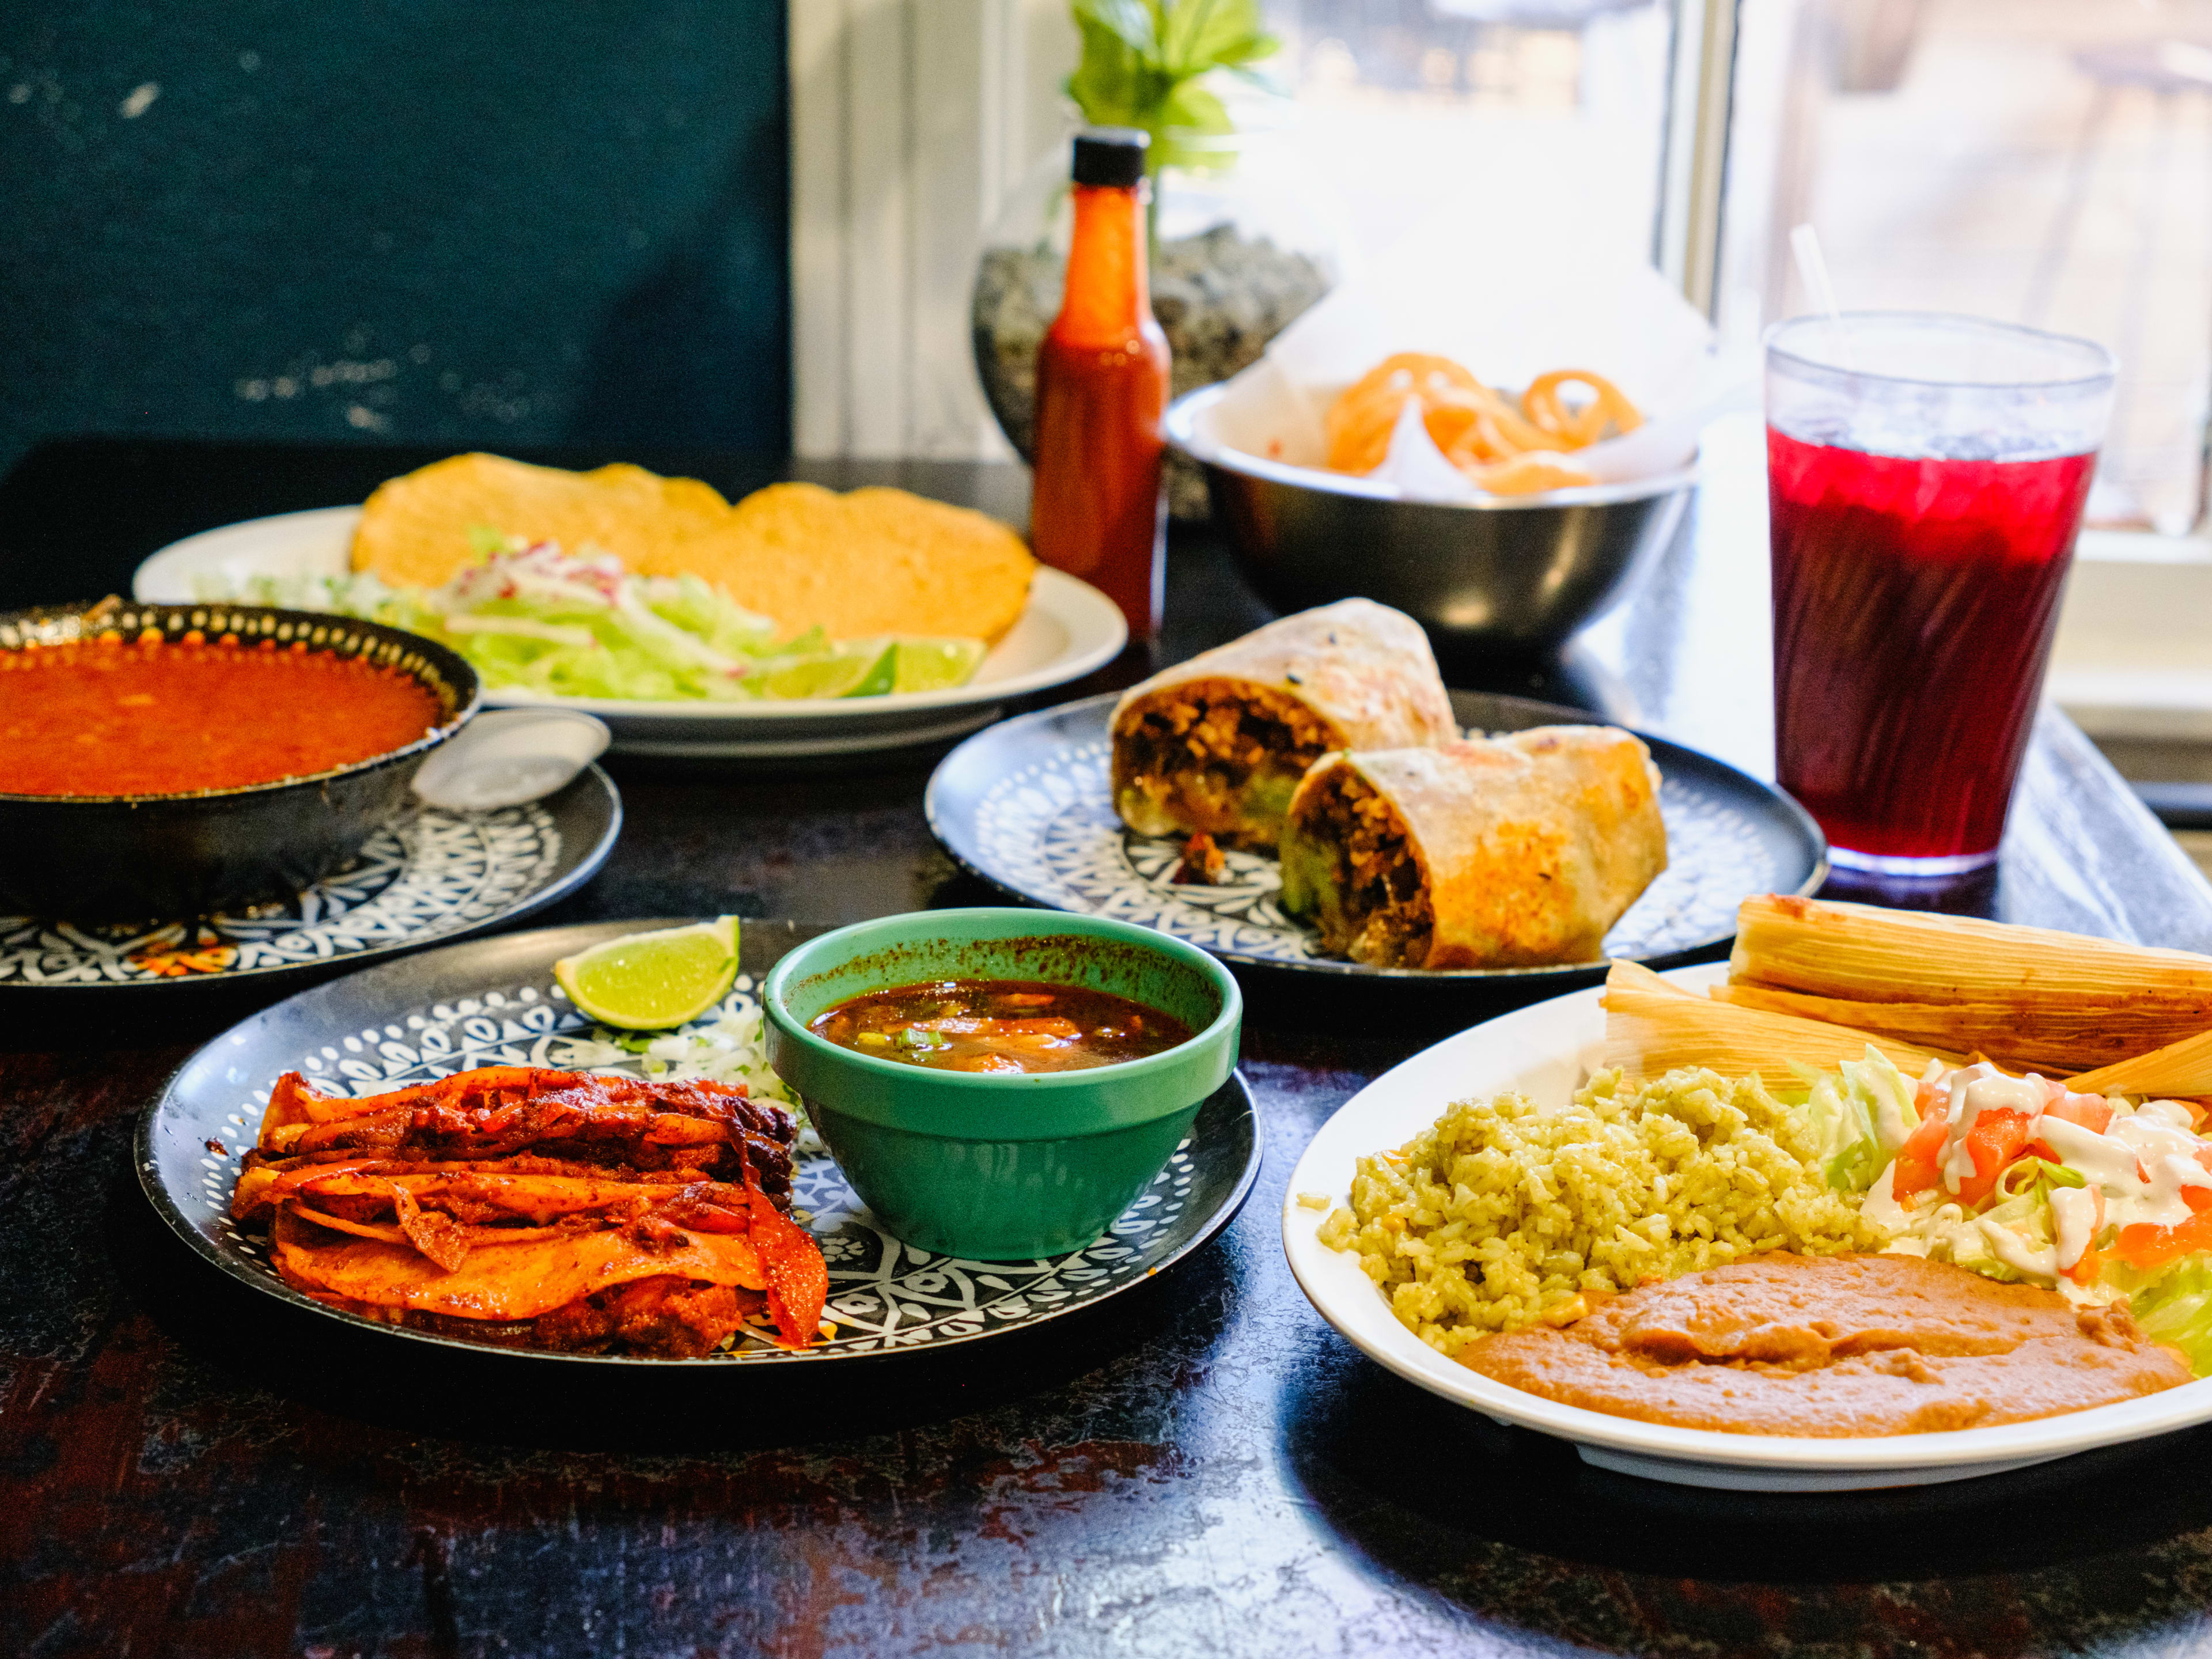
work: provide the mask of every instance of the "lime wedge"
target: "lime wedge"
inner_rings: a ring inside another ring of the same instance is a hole
[[[895,688],[897,659],[897,646],[888,643],[883,647],[858,683],[839,695],[849,697],[887,695]]]
[[[830,654],[791,661],[764,674],[759,685],[763,696],[784,700],[804,700],[882,695],[890,690],[896,674],[896,647],[873,643],[860,647],[849,647]]]
[[[981,661],[988,649],[980,639],[956,637],[900,639],[896,644],[896,663],[894,688],[897,692],[922,692],[955,688],[967,684]]]
[[[578,1009],[603,1024],[624,1030],[659,1030],[681,1025],[706,1013],[729,991],[738,971],[738,918],[727,915],[713,922],[626,935],[555,963],[554,977]]]

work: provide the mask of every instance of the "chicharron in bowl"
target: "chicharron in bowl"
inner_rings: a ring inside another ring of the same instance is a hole
[[[1170,445],[1197,462],[1206,478],[1214,514],[1245,576],[1267,604],[1285,613],[1360,596],[1402,610],[1422,623],[1447,670],[1496,658],[1545,658],[1620,600],[1674,536],[1696,479],[1693,468],[1635,482],[1554,491],[1523,501],[1505,498],[1468,505],[1400,501],[1383,485],[1245,455],[1213,440],[1206,415],[1227,388],[1213,386],[1185,396],[1169,409],[1164,430]]]
[[[321,614],[247,605],[119,604],[110,599],[98,605],[38,609],[0,615],[0,652],[116,635],[131,641],[152,630],[173,641],[190,633],[356,656],[408,673],[438,701],[438,725],[399,749],[314,775],[235,788],[145,796],[46,796],[0,793],[0,914],[92,922],[162,921],[201,916],[292,895],[343,868],[404,805],[414,775],[429,752],[456,734],[476,712],[480,693],[477,674],[459,655],[423,637],[382,624]]]

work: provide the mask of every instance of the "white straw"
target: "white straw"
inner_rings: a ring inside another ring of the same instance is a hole
[[[1835,334],[1838,352],[1846,368],[1856,370],[1857,364],[1815,229],[1808,222],[1796,226],[1790,234],[1790,243],[1802,279],[1815,308],[1826,313]]]

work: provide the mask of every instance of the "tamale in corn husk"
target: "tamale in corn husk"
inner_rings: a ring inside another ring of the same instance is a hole
[[[2212,1031],[2207,1031],[2069,1079],[2068,1086],[2078,1091],[2191,1098],[2212,1097]]]
[[[2172,1044],[2212,1029],[2212,957],[1973,919],[1765,895],[1742,902],[1728,999],[1764,1009],[1837,1022],[1950,1052],[1980,1051],[2000,1066],[2060,1074],[2087,1071]]]
[[[2140,1042],[2111,1029],[2111,1009],[2077,1006],[2039,1015],[2034,1025],[2010,1030],[2005,1045],[1980,1041],[1983,1033],[2019,1023],[2019,1014],[2003,1005],[1857,1001],[1821,997],[1755,984],[1733,983],[1711,988],[1713,999],[1737,1005],[1884,1033],[1933,1048],[1978,1049],[2008,1070],[2031,1069],[2060,1078],[2081,1066],[2087,1055],[2113,1061],[2141,1051]],[[1962,1042],[1962,1034],[1972,1035],[1973,1042]]]
[[[1636,1075],[1654,1078],[1679,1066],[1702,1066],[1734,1078],[1758,1072],[1772,1082],[1791,1078],[1793,1063],[1819,1069],[1861,1058],[1870,1043],[1909,1076],[1919,1073],[1931,1057],[1954,1058],[1891,1036],[1813,1019],[1724,1002],[1692,993],[1633,963],[1616,960],[1610,964],[1602,1004],[1607,1014],[1606,1064]]]

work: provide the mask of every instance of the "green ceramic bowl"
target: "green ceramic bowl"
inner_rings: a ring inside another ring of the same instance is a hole
[[[1060,1255],[1094,1242],[1165,1166],[1205,1099],[1225,1082],[1237,1060],[1243,1001],[1234,977],[1212,957],[1157,933],[1111,920],[1014,908],[972,908],[908,914],[851,926],[808,942],[779,961],[764,986],[769,1060],[803,1101],[816,1127],[854,1189],[890,1234],[916,1247],[979,1261],[1014,1261]],[[1131,1061],[1079,1071],[1028,1075],[951,1073],[871,1056],[828,1042],[805,1029],[824,1010],[854,995],[908,984],[953,978],[1024,979],[1070,984],[1120,994],[1173,1015],[1196,1033],[1186,1044]]]

